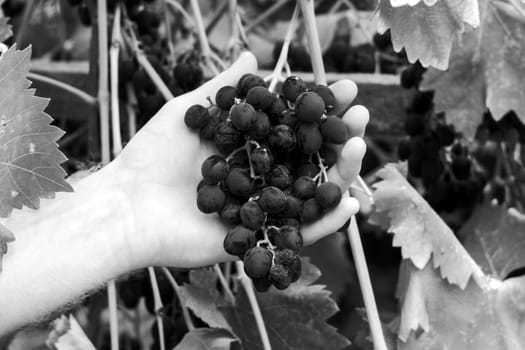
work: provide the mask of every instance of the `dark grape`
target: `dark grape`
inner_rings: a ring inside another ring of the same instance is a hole
[[[425,186],[428,186],[439,180],[444,169],[443,165],[441,161],[437,156],[432,158],[426,158],[422,160],[421,167],[421,176]]]
[[[86,4],[83,3],[78,6],[77,10],[80,21],[83,25],[87,26],[91,26],[92,24],[92,20],[89,8]]]
[[[269,185],[274,186],[282,190],[290,186],[292,182],[292,176],[289,170],[285,166],[281,165],[275,165],[267,175],[266,179]]]
[[[228,189],[233,195],[243,197],[249,196],[253,190],[253,183],[250,177],[249,172],[243,169],[235,168],[231,169],[226,178],[225,183]]]
[[[196,61],[194,62],[179,62],[175,67],[173,73],[174,78],[179,84],[184,91],[190,91],[196,88],[202,83],[204,76],[203,72],[201,68]]]
[[[296,218],[301,216],[302,215],[303,207],[303,201],[300,199],[292,195],[287,195],[287,206],[284,214],[289,218]]]
[[[417,114],[411,113],[413,114],[408,114],[405,120],[405,125],[404,123],[406,133],[411,136],[415,136],[423,134],[425,130],[425,121],[423,116]]]
[[[242,257],[249,249],[255,247],[257,240],[255,232],[249,229],[242,226],[237,226],[228,232],[224,240],[224,249],[228,254]]]
[[[262,111],[256,111],[256,119],[250,130],[248,130],[246,134],[251,138],[258,141],[263,139],[269,134],[271,127],[270,119],[266,113]]]
[[[320,170],[319,166],[313,163],[309,162],[310,163],[304,163],[298,166],[297,169],[296,174],[297,178],[305,176],[312,178],[316,176],[319,172]]]
[[[215,97],[215,101],[218,107],[223,110],[227,111],[231,110],[230,109],[234,104],[238,93],[235,87],[229,86],[225,86],[220,88],[217,92]]]
[[[289,266],[287,266],[290,272],[291,280],[291,282],[295,282],[300,278],[302,270],[302,264],[301,259],[296,254],[293,263]]]
[[[255,86],[249,90],[246,96],[246,103],[250,104],[257,110],[265,110],[270,108],[273,102],[273,98],[271,93],[266,87],[260,86]]]
[[[388,29],[388,30],[381,34],[379,33],[375,33],[373,37],[373,42],[374,44],[378,49],[383,51],[387,49],[392,45],[391,42],[391,38],[390,29]]]
[[[277,289],[281,290],[285,289],[289,286],[291,282],[291,278],[290,271],[285,267],[282,265],[276,264],[271,267],[270,272],[270,279],[272,283]]]
[[[215,185],[205,185],[198,191],[197,198],[197,205],[200,210],[204,213],[211,213],[219,211],[223,208],[226,198],[225,193],[221,190],[219,186]]]
[[[248,92],[248,91],[257,86],[266,87],[267,85],[265,81],[261,77],[254,74],[249,73],[244,75],[243,75],[239,81],[238,90],[240,97],[245,98]]]
[[[227,199],[225,204],[221,212],[221,218],[227,223],[231,225],[237,225],[241,223],[241,218],[240,213],[241,205],[238,201],[229,199]]]
[[[325,209],[331,209],[337,206],[341,200],[342,196],[341,190],[338,185],[332,182],[325,182],[317,187],[316,191],[315,198],[321,207]]]
[[[192,129],[200,129],[207,125],[209,121],[210,117],[208,110],[204,107],[200,105],[192,105],[186,112],[184,117],[184,121],[187,126]]]
[[[266,292],[271,286],[272,285],[270,280],[268,275],[267,277],[259,278],[252,279],[253,284],[255,289],[259,292]]]
[[[275,255],[274,260],[275,264],[279,264],[284,266],[287,267],[291,266],[294,262],[296,255],[294,251],[290,249],[284,249],[276,252]]]
[[[304,92],[298,96],[295,105],[295,111],[298,118],[301,121],[309,123],[319,123],[324,113],[325,105],[323,99],[317,94],[313,92]]]
[[[206,125],[199,130],[199,137],[205,140],[213,140],[215,136],[215,130],[219,124],[220,122],[217,118],[211,117],[207,119],[207,121]]]
[[[280,227],[276,234],[274,234],[271,238],[276,246],[281,249],[290,249],[296,253],[299,253],[303,246],[303,238],[297,227],[289,225],[285,225]]]
[[[296,76],[288,76],[283,83],[282,88],[283,94],[285,98],[291,102],[296,102],[297,97],[301,94],[307,90],[306,83],[300,78]]]
[[[225,179],[228,173],[229,169],[228,164],[224,158],[216,155],[212,155],[206,159],[203,163],[201,167],[201,172],[204,179],[208,184],[216,184],[221,181]]]
[[[263,189],[259,197],[258,201],[262,209],[267,212],[274,214],[279,213],[285,210],[287,205],[287,201],[286,194],[278,188],[272,186],[268,186]]]
[[[338,158],[338,154],[336,150],[332,148],[325,145],[323,145],[319,152],[323,160],[323,162],[326,167],[330,167],[336,163]]]
[[[278,123],[286,125],[292,128],[295,128],[299,121],[293,109],[287,109],[282,112],[278,118]]]
[[[323,142],[323,138],[318,124],[312,123],[301,123],[297,128],[296,132],[298,149],[302,152],[306,154],[310,154],[315,153],[320,150]]]
[[[266,111],[271,119],[275,120],[279,118],[282,112],[286,110],[288,107],[285,99],[284,96],[283,96],[279,94],[275,93],[273,94],[272,95],[272,103],[270,107]]]
[[[342,144],[346,142],[349,137],[347,128],[345,123],[339,118],[335,116],[328,116],[321,124],[321,133],[323,138],[325,142],[328,142],[336,144]]]
[[[270,171],[273,164],[273,157],[269,149],[262,147],[258,147],[251,152],[251,159],[254,170],[256,174],[263,175],[267,174]]]
[[[420,114],[424,114],[425,113],[432,108],[432,104],[434,93],[433,91],[418,91],[414,97],[410,106],[409,105],[409,110],[416,113]]]
[[[231,123],[225,121],[218,124],[215,129],[214,142],[220,152],[224,154],[227,154],[231,152],[237,147],[239,140],[241,136],[239,132],[233,127]]]
[[[255,110],[251,105],[247,103],[241,102],[232,107],[230,114],[231,122],[238,130],[245,131],[249,130],[256,122],[256,114]]]
[[[255,230],[257,230],[261,228],[265,221],[266,216],[263,210],[257,201],[249,200],[242,205],[240,211],[240,216],[242,224],[246,227]]]
[[[267,277],[269,275],[272,264],[272,260],[273,256],[271,252],[267,249],[262,247],[254,247],[247,251],[243,258],[244,264],[244,269],[246,273],[250,278],[259,279]]]
[[[297,142],[296,135],[290,127],[286,125],[278,124],[280,125],[275,126],[272,128],[268,137],[268,140],[271,146],[279,151],[284,152],[288,152],[292,151],[295,147]]]
[[[318,219],[322,216],[323,209],[315,199],[316,198],[310,198],[303,203],[303,207],[302,218],[304,222],[312,222]]]
[[[311,177],[303,176],[296,179],[293,185],[293,193],[299,198],[305,200],[315,197],[317,187],[315,181]]]
[[[336,104],[336,100],[335,96],[332,91],[328,86],[324,85],[316,85],[309,90],[316,93],[323,99],[325,105],[325,109],[327,113],[330,113],[334,108]]]
[[[454,157],[451,164],[452,171],[455,177],[459,180],[464,180],[470,177],[471,173],[471,162],[469,158],[465,156],[461,156],[457,157]]]

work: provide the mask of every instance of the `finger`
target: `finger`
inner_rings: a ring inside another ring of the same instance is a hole
[[[343,121],[344,121],[348,129],[350,137],[364,137],[365,131],[370,118],[369,111],[367,108],[361,105],[354,105],[348,110],[343,117]]]
[[[356,199],[346,195],[342,199],[338,206],[324,215],[322,218],[310,224],[304,225],[301,227],[301,231],[305,244],[311,244],[320,239],[338,230],[350,217],[358,212],[359,208],[359,203]]]
[[[257,62],[255,56],[250,52],[247,51],[242,53],[236,61],[226,70],[191,93],[191,99],[196,103],[203,103],[208,96],[214,101],[216,92],[222,87],[228,85],[236,87],[238,82],[242,76],[248,73],[257,73]]]
[[[330,114],[334,115],[338,115],[344,112],[348,108],[355,98],[357,94],[358,90],[357,85],[353,81],[349,80],[340,80],[329,86],[334,95],[336,100],[336,104],[333,110]]]
[[[363,139],[359,137],[354,137],[347,141],[343,148],[335,165],[328,170],[328,179],[338,185],[344,193],[348,189],[359,173],[361,169],[361,164],[366,151],[366,145]]]

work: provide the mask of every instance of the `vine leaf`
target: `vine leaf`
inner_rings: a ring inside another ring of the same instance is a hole
[[[188,308],[192,310],[195,315],[203,320],[211,327],[228,329],[232,329],[217,306],[225,303],[225,299],[216,288],[218,279],[216,274],[209,269],[190,270],[189,279],[190,283],[181,286],[181,294]]]
[[[91,342],[76,319],[73,315],[67,316],[63,315],[52,323],[53,327],[50,332],[46,341],[47,348],[61,350],[97,350]]]
[[[461,237],[465,237],[465,247],[477,263],[481,266],[485,273],[491,275],[496,278],[503,279],[512,271],[519,268],[525,267],[525,227],[525,215],[512,208],[508,209],[504,207],[485,204],[477,207],[473,214],[462,228],[460,234]]]
[[[441,278],[438,271],[429,264],[422,270],[418,269],[408,261],[404,261],[405,267],[409,276],[407,288],[401,300],[402,304],[398,346],[398,350],[418,350],[422,349],[431,350],[452,349],[475,350],[483,349],[504,350],[523,349],[525,345],[525,334],[519,331],[525,326],[525,310],[524,306],[525,298],[525,277],[511,279],[504,281],[493,281],[490,288],[482,288],[471,280],[463,291],[455,285],[450,284]],[[428,322],[415,331],[410,332],[402,328],[404,322],[414,320],[414,315],[424,316]]]
[[[257,297],[273,349],[300,349],[304,350],[315,349],[341,349],[347,347],[350,343],[347,339],[337,333],[336,329],[326,323],[326,319],[335,314],[338,310],[336,303],[330,297],[330,292],[322,285],[311,284],[320,277],[320,272],[317,268],[303,260],[302,279],[292,284],[286,291],[279,291],[273,288],[269,291],[264,293],[258,293]],[[248,349],[263,349],[252,310],[243,289],[237,294],[235,305],[226,305],[221,307],[234,332],[242,341],[243,346]]]
[[[13,208],[21,209],[24,205],[34,209],[39,209],[40,198],[54,198],[55,192],[62,191],[72,191],[72,187],[64,179],[65,171],[58,165],[67,159],[58,149],[56,141],[63,135],[63,131],[56,127],[49,125],[53,119],[44,112],[49,100],[34,96],[34,89],[28,89],[30,83],[26,78],[30,65],[31,49],[18,50],[13,46],[4,53],[0,61],[0,127],[0,217],[9,216]]]
[[[442,70],[447,69],[452,46],[453,40],[466,30],[465,23],[475,28],[479,25],[479,10],[477,0],[443,0],[439,1],[431,0],[422,1],[412,0],[382,0],[379,5],[379,11],[378,32],[384,32],[390,28],[393,47],[396,51],[400,51],[404,47],[409,61],[413,63],[418,59],[425,67],[430,65]],[[406,4],[412,6],[400,6]]]
[[[173,350],[230,350],[232,344],[240,342],[229,330],[214,328],[198,328],[187,333],[180,342]]]
[[[479,30],[463,34],[462,40],[455,42],[449,69],[444,73],[431,68],[425,74],[420,89],[425,90],[435,90],[434,101],[436,111],[445,112],[447,119],[468,138],[473,138],[477,127],[482,119],[484,110],[488,108],[496,122],[512,109],[524,123],[525,121],[525,45],[525,22],[510,14],[496,5],[500,2],[488,2],[484,0],[482,15],[483,21]]]
[[[389,232],[394,233],[393,245],[401,248],[402,258],[410,259],[417,268],[423,269],[432,257],[434,268],[439,267],[442,277],[464,290],[472,275],[479,283],[484,283],[480,279],[484,276],[480,268],[466,251],[450,229],[441,218],[399,172],[394,165],[388,164],[377,173],[383,180],[375,184],[374,198],[376,205],[375,210],[372,214],[370,220],[387,228]]]

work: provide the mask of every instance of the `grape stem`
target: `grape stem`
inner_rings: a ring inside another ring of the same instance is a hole
[[[136,112],[134,107],[137,103],[134,89],[131,83],[126,83],[126,93],[127,97],[126,110],[128,118],[128,139],[130,139],[135,135],[136,131]]]
[[[364,252],[362,246],[360,235],[355,216],[352,216],[349,227],[347,231],[359,281],[360,286],[365,306],[371,334],[374,346],[374,350],[387,350],[387,348],[377,307],[372,286]]]
[[[326,170],[327,169],[319,152],[317,152],[316,155],[318,159],[318,165],[320,169],[320,173],[321,175],[319,176],[320,182],[321,183],[328,181],[328,176]]]
[[[122,40],[120,28],[121,16],[121,4],[117,4],[113,20],[110,54],[110,79],[111,87],[110,91],[111,103],[111,111],[113,152],[113,156],[115,157],[122,151],[122,143],[120,125],[119,96],[119,87],[118,89],[119,80],[118,71],[120,47]]]
[[[173,289],[180,303],[183,317],[186,325],[189,331],[191,331],[195,329],[191,316],[187,307],[184,299],[181,294],[180,287],[171,273],[166,267],[161,267],[161,269],[167,278]]]
[[[218,75],[219,71],[213,62],[212,57],[212,53],[206,33],[202,15],[199,7],[198,0],[190,0],[191,6],[195,20],[195,24],[197,32],[199,42],[204,62],[213,75]]]
[[[214,264],[213,268],[225,293],[229,302],[233,304],[235,302],[235,298],[229,286],[228,282],[221,269],[219,265],[220,264]]]
[[[68,92],[76,96],[83,101],[89,105],[96,106],[98,102],[96,98],[85,92],[73,86],[53,78],[36,73],[30,71],[27,76],[29,80],[34,80],[51,85],[58,88]]]
[[[190,14],[185,10],[183,6],[182,6],[175,0],[165,0],[166,4],[171,6],[172,9],[181,13],[185,19],[189,22],[190,25],[194,26],[196,25],[194,20]]]
[[[271,93],[274,91],[278,82],[284,80],[282,76],[282,72],[284,67],[287,62],[288,52],[290,43],[295,32],[297,22],[299,13],[299,5],[296,4],[283,43],[280,54],[272,74],[264,80],[270,80],[270,83],[268,89]]]
[[[156,316],[157,326],[159,336],[160,350],[165,350],[165,340],[163,323],[161,314],[158,312],[163,306],[161,299],[157,280],[155,274],[154,268],[150,266],[147,269],[149,274],[150,282],[153,294],[155,312]]]
[[[246,274],[244,271],[244,266],[242,261],[236,261],[236,265],[238,273],[238,277],[241,284],[246,293],[251,307],[254,314],[255,319],[264,350],[271,350],[271,346],[269,338],[261,311],[257,300],[252,281]]]
[[[315,16],[314,0],[298,0],[301,7],[301,11],[305,22],[305,26],[310,52],[312,67],[316,83],[323,85],[327,85],[326,75],[323,62],[322,54],[317,27]]]

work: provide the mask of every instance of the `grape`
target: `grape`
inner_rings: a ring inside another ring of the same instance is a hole
[[[247,94],[252,88],[257,86],[266,87],[267,85],[265,81],[259,76],[258,76],[254,74],[248,73],[244,75],[243,75],[239,81],[238,89],[240,97],[244,98]]]
[[[82,4],[78,6],[77,10],[79,18],[81,23],[86,26],[90,26],[92,25],[92,21],[89,8],[86,4],[82,3]]]
[[[373,42],[376,47],[380,50],[383,51],[387,49],[392,45],[391,42],[391,38],[390,29],[388,29],[388,30],[381,34],[379,33],[375,33],[373,37]]]
[[[315,197],[317,187],[315,181],[311,177],[303,176],[296,179],[293,185],[293,193],[299,198],[305,200]]]
[[[346,142],[349,137],[346,125],[341,119],[335,116],[328,116],[325,121],[321,122],[321,133],[323,138],[325,142],[328,142],[336,144],[342,144]]]
[[[190,106],[184,115],[184,121],[187,126],[192,129],[200,129],[206,126],[211,118],[206,108],[200,105],[195,105]]]
[[[327,181],[318,186],[316,190],[315,198],[321,207],[325,209],[331,209],[337,206],[341,200],[342,196],[341,190],[338,185],[332,182]]]
[[[301,123],[298,127],[296,131],[297,140],[297,144],[300,151],[306,154],[310,154],[315,153],[321,148],[323,142],[323,138],[320,130],[318,125],[313,123]]]
[[[411,154],[408,158],[408,170],[409,174],[415,177],[420,177],[422,173],[422,157],[421,157],[416,154]]]
[[[311,123],[317,122],[318,123],[320,122],[324,112],[325,108],[324,102],[322,98],[317,94],[313,92],[304,92],[298,96],[295,105],[295,111],[297,116],[300,121]]]
[[[300,278],[302,270],[302,264],[301,259],[296,254],[293,262],[288,268],[290,272],[291,280],[291,282],[295,282]]]
[[[413,87],[416,85],[415,82],[416,76],[415,78],[415,73],[411,66],[406,68],[401,72],[400,79],[400,84],[403,88],[408,89]]]
[[[254,171],[257,174],[263,175],[268,173],[271,169],[273,162],[273,157],[271,153],[268,148],[262,147],[258,147],[251,152],[251,159]]]
[[[404,125],[406,133],[411,136],[416,136],[424,133],[425,127],[425,121],[423,117],[417,114],[408,114],[405,120],[405,124]]]
[[[270,282],[269,276],[265,276],[267,277],[252,279],[253,284],[255,289],[259,292],[265,292],[269,289],[271,285],[271,280]]]
[[[225,183],[228,189],[233,195],[243,197],[249,196],[253,190],[253,183],[250,177],[248,172],[244,169],[234,168],[228,174],[226,178]]]
[[[285,166],[281,165],[275,165],[267,175],[266,179],[269,185],[274,186],[282,190],[290,186],[292,182],[292,176],[289,170]]]
[[[271,105],[266,112],[268,113],[268,116],[274,120],[278,119],[283,112],[288,108],[285,98],[282,95],[275,93],[273,94],[272,95],[272,103]]]
[[[282,112],[278,118],[278,123],[281,124],[286,125],[292,128],[295,128],[299,121],[295,114],[295,111],[291,109],[287,109]]]
[[[432,104],[434,93],[433,91],[418,91],[414,97],[411,104],[408,109],[413,112],[420,114],[424,114],[425,113],[432,108]]]
[[[285,210],[287,205],[287,199],[285,193],[280,190],[279,188],[271,186],[267,186],[269,187],[264,188],[261,193],[258,201],[262,209],[267,212],[273,214],[281,212]]]
[[[398,156],[400,160],[407,160],[410,154],[410,144],[409,139],[404,139],[402,140],[401,140],[398,146]]]
[[[225,179],[227,175],[229,170],[228,165],[226,161],[222,156],[212,155],[206,159],[203,163],[201,167],[201,172],[204,179],[208,184],[216,184],[221,181]]]
[[[276,252],[275,255],[274,260],[275,264],[283,265],[283,266],[287,267],[291,266],[294,262],[296,255],[294,251],[290,249],[284,249]]]
[[[231,121],[234,127],[239,130],[244,131],[248,130],[255,124],[256,120],[256,113],[254,108],[250,105],[246,103],[242,102],[232,107],[230,114]]]
[[[311,71],[312,69],[310,58],[309,54],[305,47],[300,43],[296,42],[292,42],[289,47],[288,56],[288,61],[292,70],[299,71]]]
[[[272,265],[272,260],[273,256],[271,252],[267,249],[262,247],[254,247],[247,251],[243,258],[244,264],[244,269],[247,275],[251,278],[260,279],[268,276]]]
[[[296,175],[298,178],[304,176],[312,178],[316,176],[319,172],[320,170],[319,166],[313,163],[309,162],[310,163],[305,163],[298,166],[297,168]]]
[[[307,90],[306,83],[300,78],[296,76],[289,76],[283,83],[282,88],[283,94],[285,98],[291,102],[296,102],[297,97],[301,94]]]
[[[471,162],[469,158],[465,156],[461,156],[457,157],[454,157],[451,164],[452,171],[455,177],[459,180],[464,180],[470,177],[471,171]]]
[[[206,125],[199,130],[199,137],[205,140],[213,140],[215,136],[215,130],[219,124],[220,122],[217,118],[211,117],[207,119],[207,121]]]
[[[441,161],[437,156],[433,158],[426,158],[422,160],[421,167],[421,176],[425,185],[425,186],[429,186],[439,180],[444,169],[443,165]]]
[[[441,144],[438,136],[437,133],[433,132],[429,132],[423,136],[423,156],[429,158],[436,158],[439,156],[439,152],[441,148]]]
[[[224,154],[227,154],[233,151],[237,146],[241,135],[229,122],[225,121],[218,124],[215,129],[214,142],[220,152]]]
[[[142,10],[138,15],[136,21],[139,33],[144,34],[150,33],[150,30],[156,28],[161,24],[161,20],[158,14],[152,11],[146,10]]]
[[[229,111],[231,107],[235,104],[235,99],[237,96],[237,91],[234,87],[230,86],[225,86],[220,88],[217,92],[215,97],[215,101],[218,107],[222,110]]]
[[[316,85],[309,90],[311,91],[318,94],[323,100],[325,105],[325,109],[327,113],[330,113],[334,108],[336,104],[336,100],[335,96],[330,88],[325,85]]]
[[[223,243],[224,245],[224,249],[228,254],[241,257],[251,248],[255,247],[257,240],[255,232],[249,229],[239,225],[229,231],[226,236]]]
[[[203,72],[199,65],[197,59],[193,62],[180,62],[174,67],[173,75],[175,79],[179,84],[184,91],[190,91],[196,88],[202,83],[204,76]]]
[[[264,110],[268,109],[272,106],[273,100],[272,94],[266,87],[260,86],[255,86],[249,90],[246,96],[246,103],[250,104],[257,110]]]
[[[336,163],[338,158],[338,155],[335,149],[328,147],[325,145],[323,145],[319,152],[324,164],[326,167],[330,167]]]
[[[240,210],[240,216],[242,224],[246,227],[251,229],[256,230],[260,229],[265,222],[266,216],[263,210],[257,201],[250,200],[243,204]]]
[[[241,205],[238,201],[229,199],[227,199],[225,204],[221,212],[221,217],[223,221],[231,225],[237,225],[241,223],[241,219],[240,214]]]
[[[273,127],[270,132],[268,139],[271,147],[276,149],[282,152],[288,152],[292,151],[295,147],[297,142],[295,133],[293,131],[289,126],[280,124]]]
[[[260,141],[264,139],[269,133],[271,128],[271,124],[268,116],[265,112],[261,111],[256,111],[256,118],[255,122],[251,128],[246,134],[254,140]]]
[[[221,190],[219,186],[215,185],[205,185],[198,191],[197,198],[197,205],[200,211],[204,213],[211,213],[219,211],[223,208],[226,198],[225,193]]]
[[[282,265],[276,264],[271,267],[270,272],[270,279],[272,283],[277,289],[282,290],[286,289],[290,284],[291,282],[291,276],[289,270],[285,267]]]
[[[152,94],[156,92],[157,89],[156,86],[150,78],[149,76],[143,68],[139,68],[141,69],[136,70],[133,76],[133,83],[136,90],[141,91],[142,91],[148,94]]]
[[[303,208],[303,201],[300,199],[290,194],[291,195],[287,195],[287,206],[285,211],[285,215],[289,218],[297,218],[301,216]]]
[[[307,200],[303,203],[302,220],[307,223],[312,222],[318,219],[322,216],[323,209],[315,199],[316,198],[311,198]]]
[[[118,284],[118,289],[119,297],[122,302],[126,308],[130,309],[134,309],[138,306],[141,296],[135,288],[135,286],[127,281]]]
[[[303,238],[297,227],[289,225],[285,225],[280,227],[277,233],[273,235],[272,239],[277,247],[281,249],[290,249],[296,253],[299,253],[303,246]]]

